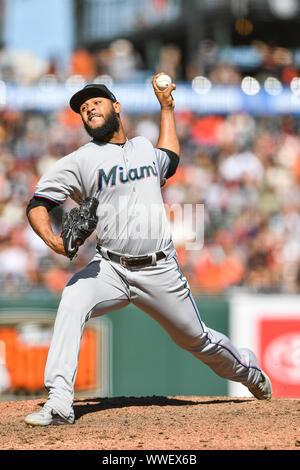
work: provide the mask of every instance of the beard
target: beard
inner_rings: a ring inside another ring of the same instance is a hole
[[[115,132],[119,131],[120,124],[118,118],[118,114],[113,110],[107,117],[103,125],[98,127],[92,128],[87,123],[83,121],[84,127],[88,134],[93,138],[98,141],[109,141]]]

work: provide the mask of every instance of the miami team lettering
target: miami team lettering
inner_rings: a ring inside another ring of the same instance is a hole
[[[131,181],[139,180],[153,176],[157,177],[158,173],[154,165],[147,165],[141,166],[137,168],[131,168],[126,175],[125,169],[122,166],[116,165],[106,172],[102,167],[98,171],[98,190],[101,191],[105,187],[111,187],[116,186],[117,183],[125,184]]]

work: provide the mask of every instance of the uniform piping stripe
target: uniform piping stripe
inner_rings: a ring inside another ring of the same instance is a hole
[[[211,339],[207,337],[208,333],[205,330],[202,323],[199,312],[191,295],[190,289],[187,285],[187,280],[183,280],[183,274],[180,268],[177,260],[176,257],[172,257],[176,261],[177,269],[180,275],[180,279],[185,283],[185,287],[188,291],[188,295],[191,301],[200,323],[203,331],[205,333],[208,340],[211,344],[219,345],[221,347],[225,349],[230,353],[231,353],[236,360],[244,367],[248,369],[251,368],[255,369],[260,371],[261,369],[258,367],[254,365],[250,365],[248,366],[241,362],[231,350],[226,346],[216,342],[211,341]]]
[[[43,195],[38,193],[34,193],[34,196],[36,196],[50,200],[58,204],[61,204],[61,202],[56,200],[57,199],[52,198],[48,196]]]
[[[194,309],[196,313],[198,319],[200,323],[203,332],[205,332],[205,330],[203,326],[199,312],[191,296],[190,290],[188,286],[187,280],[184,280],[183,278],[183,274],[180,268],[177,260],[175,256],[172,258],[175,260],[177,267],[177,269],[180,275],[180,278],[185,285],[184,286],[187,290],[188,291],[188,295],[192,303]]]

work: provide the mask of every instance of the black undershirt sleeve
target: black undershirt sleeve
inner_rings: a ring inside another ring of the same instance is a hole
[[[179,162],[179,156],[174,152],[168,149],[162,148],[159,149],[165,152],[166,152],[170,160],[170,162],[166,175],[166,179],[167,179],[174,175],[177,169]]]
[[[34,196],[29,202],[26,209],[26,215],[28,216],[30,210],[34,208],[35,207],[42,206],[46,208],[48,212],[49,212],[56,207],[60,206],[59,205],[59,204],[44,198],[41,198],[37,196]]]

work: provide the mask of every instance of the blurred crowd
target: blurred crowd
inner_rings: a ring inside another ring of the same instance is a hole
[[[251,75],[262,83],[269,77],[277,79],[284,85],[288,86],[293,78],[299,75],[300,57],[300,50],[292,50],[272,44],[268,44],[262,41],[254,40],[247,46],[229,48],[220,46],[214,41],[210,39],[201,40],[193,55],[187,63],[184,52],[179,45],[172,43],[163,43],[159,46],[153,46],[153,50],[138,50],[130,40],[124,38],[120,38],[113,41],[104,47],[92,52],[85,48],[79,48],[73,51],[68,62],[60,63],[54,58],[47,61],[38,58],[29,51],[16,51],[3,48],[0,52],[0,79],[6,82],[24,85],[51,83],[67,84],[81,80],[89,82],[105,79],[114,82],[144,82],[155,73],[164,72],[170,76],[174,82],[186,81],[191,82],[196,76],[206,76],[213,84],[230,85],[239,85],[245,75]]]
[[[222,294],[238,288],[254,292],[300,293],[300,118],[283,116],[254,117],[246,113],[223,116],[204,116],[187,111],[176,113],[176,123],[181,145],[181,162],[178,171],[162,188],[166,209],[190,204],[203,208],[203,222],[196,237],[200,244],[199,249],[187,249],[187,243],[193,240],[195,221],[185,230],[170,210],[169,215],[174,240],[182,269],[189,281],[193,293]],[[78,116],[69,109],[48,113],[2,109],[0,115],[0,261],[1,295],[46,294],[58,295],[72,275],[87,263],[95,251],[93,235],[80,249],[80,255],[73,261],[52,252],[31,229],[25,216],[25,210],[39,178],[53,162],[89,141]],[[140,80],[159,71],[167,72],[174,81],[192,80],[196,76],[205,75],[214,83],[233,85],[240,83],[244,72],[235,64],[222,60],[217,46],[212,41],[202,41],[191,62],[183,70],[181,51],[173,44],[162,47],[154,70],[148,71],[140,55],[129,41],[120,38],[105,49],[93,54],[83,49],[74,50],[68,70],[60,70],[55,61],[46,64],[27,54],[20,55],[6,50],[0,51],[0,79],[18,84],[32,84],[51,76],[60,81],[79,76],[88,82],[105,76],[116,82]],[[252,45],[259,58],[259,65],[252,72],[259,81],[271,75],[287,85],[298,73],[293,54],[284,48],[272,47],[258,42]],[[155,145],[159,130],[159,115],[121,115],[128,137],[145,134]],[[62,211],[70,209],[75,204],[68,199],[64,206],[51,211],[51,219],[56,232],[60,230]]]
[[[205,209],[204,226],[204,247],[197,252],[185,249],[186,241],[181,238],[180,232],[176,241],[176,229],[174,235],[182,265],[194,291],[199,292],[219,293],[238,287],[257,292],[300,293],[300,244],[299,240],[300,218],[300,171],[300,155],[299,120],[288,117],[281,117],[254,118],[246,113],[223,117],[217,116],[177,116],[178,126],[183,144],[183,163],[186,155],[190,155],[190,162],[183,165],[165,189],[164,195],[167,202],[203,204]]]

